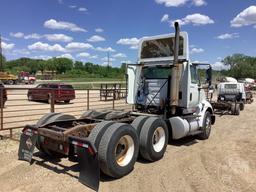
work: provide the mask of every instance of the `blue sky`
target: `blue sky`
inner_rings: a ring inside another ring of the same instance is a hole
[[[99,64],[106,64],[107,54],[109,52],[111,62],[113,66],[120,66],[121,62],[137,62],[137,45],[140,38],[144,36],[158,35],[173,32],[172,22],[177,20],[181,23],[181,30],[189,32],[190,46],[190,57],[192,61],[196,61],[213,63],[215,68],[222,67],[220,60],[226,56],[235,53],[241,53],[253,56],[256,56],[256,0],[143,0],[33,0],[1,0],[0,25],[0,32],[2,36],[2,45],[5,55],[8,60],[24,57],[37,58],[64,57],[68,57],[86,62],[87,61]]]

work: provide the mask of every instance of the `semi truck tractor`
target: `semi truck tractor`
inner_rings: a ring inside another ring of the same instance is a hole
[[[192,135],[202,140],[210,138],[211,128],[215,121],[211,104],[207,101],[204,90],[200,86],[197,70],[197,65],[193,65],[189,59],[189,41],[187,32],[180,32],[179,25],[176,21],[175,26],[175,33],[150,37],[142,38],[139,45],[138,54],[138,63],[127,65],[128,87],[127,103],[135,106],[133,111],[119,110],[108,110],[100,111],[92,110],[84,112],[79,119],[71,115],[58,113],[49,113],[39,119],[36,125],[26,125],[21,134],[19,150],[19,159],[31,162],[33,156],[33,152],[35,147],[41,152],[49,156],[56,157],[74,157],[78,162],[80,166],[79,181],[93,189],[98,190],[101,172],[113,178],[120,178],[130,173],[133,169],[139,154],[145,160],[151,162],[157,161],[164,157],[168,141],[172,139],[178,139]]]

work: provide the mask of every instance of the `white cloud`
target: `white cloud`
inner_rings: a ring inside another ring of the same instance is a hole
[[[113,58],[104,57],[100,59],[103,61],[108,62],[108,61],[112,62],[116,60],[117,59]]]
[[[97,47],[95,50],[103,52],[115,52],[115,50],[113,48],[109,47],[104,48],[100,47]]]
[[[118,53],[112,56],[115,58],[126,58],[127,57],[126,54],[120,53]]]
[[[69,8],[73,9],[77,7],[76,5],[70,5]]]
[[[93,36],[88,39],[87,40],[87,41],[92,42],[101,42],[106,40],[104,37],[96,35]]]
[[[251,6],[247,8],[241,12],[230,22],[232,27],[239,27],[251,25],[255,25],[256,23],[256,6]]]
[[[108,62],[106,61],[104,62],[100,65],[107,66],[112,66],[112,62]]]
[[[121,63],[130,64],[133,62],[129,60],[124,60],[122,61],[121,62]]]
[[[39,39],[43,38],[43,35],[37,34],[38,33],[34,33],[24,36],[24,39]]]
[[[77,57],[90,57],[90,54],[86,52],[82,52],[84,53],[80,53],[75,56]]]
[[[164,14],[162,18],[161,17],[161,22],[165,22],[169,21],[169,15],[168,14]]]
[[[49,41],[64,42],[69,42],[73,40],[73,38],[64,34],[48,34],[42,35],[35,33],[29,34],[27,35],[16,33],[15,34],[11,33],[11,35],[17,37],[17,38],[32,39],[40,39],[45,38]]]
[[[220,61],[222,60],[222,57],[217,57],[217,60]]]
[[[135,45],[139,43],[139,39],[135,38],[124,38],[119,40],[118,39],[117,44],[126,45]]]
[[[102,33],[104,30],[101,28],[97,28],[96,27],[95,32],[100,33]]]
[[[87,49],[91,49],[94,47],[90,44],[88,43],[74,42],[70,42],[72,43],[68,43],[65,48],[67,49],[74,50]]]
[[[138,45],[134,45],[129,48],[131,49],[138,49],[139,46]]]
[[[10,41],[11,40],[5,37],[1,37],[2,40],[6,41]]]
[[[218,61],[211,65],[213,67],[211,68],[218,71],[223,70],[228,70],[229,68],[229,66],[223,65],[225,64],[219,61]]]
[[[55,19],[51,19],[46,21],[45,20],[44,27],[52,29],[59,29],[68,30],[74,32],[87,32],[86,29],[80,27],[75,24],[70,22],[59,21],[53,20]]]
[[[55,52],[64,52],[66,51],[65,48],[64,48],[60,45],[58,44],[50,45],[46,43],[38,42],[35,43],[28,46],[29,51],[30,50],[46,51]]]
[[[74,58],[71,54],[67,53],[66,53],[64,54],[63,54],[59,56],[56,57],[59,58],[67,58],[73,60],[74,60]]]
[[[200,48],[192,48],[190,52],[191,54],[195,54],[204,52],[204,49]]]
[[[21,32],[13,33],[11,31],[10,36],[17,38],[23,38],[24,37],[24,33]]]
[[[29,53],[31,52],[25,49],[15,49],[17,50],[13,50],[14,55],[15,54],[27,55],[31,54]]]
[[[89,57],[91,59],[97,59],[98,57],[98,55],[94,55]]]
[[[74,39],[72,37],[62,34],[45,34],[47,35],[43,35],[45,36],[47,40],[51,41],[60,42],[70,42]]]
[[[163,4],[167,7],[176,7],[184,5],[188,0],[155,0],[155,2],[159,4]]]
[[[14,48],[15,46],[15,44],[11,43],[10,44],[3,42],[1,42],[1,46],[3,50],[10,50]]]
[[[138,49],[138,46],[140,39],[134,38],[124,38],[119,40],[118,39],[117,44],[125,45],[129,45],[130,47],[130,49]]]
[[[222,34],[218,36],[217,35],[217,39],[225,40],[226,39],[230,39],[239,38],[239,34],[237,33],[224,33],[226,34]]]
[[[30,58],[37,59],[47,60],[53,58],[50,56],[44,55],[40,55],[38,56],[34,56]]]
[[[81,7],[77,10],[81,12],[86,12],[87,10],[87,8]]]
[[[208,4],[203,0],[193,0],[192,3],[194,5],[198,7],[201,6]]]
[[[213,24],[215,22],[208,16],[197,13],[189,15],[188,15],[185,17],[181,19],[176,19],[178,20],[171,21],[171,23],[172,27],[175,21],[179,22],[180,25],[183,25],[192,24],[196,26],[209,24]]]
[[[182,6],[189,2],[193,3],[191,4],[198,7],[201,6],[208,4],[204,1],[206,0],[155,0],[155,2],[159,4],[163,4],[167,7],[175,7]]]

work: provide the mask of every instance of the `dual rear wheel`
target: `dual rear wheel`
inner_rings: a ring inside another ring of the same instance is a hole
[[[104,121],[100,123],[93,129],[88,138],[98,151],[99,158],[101,171],[107,175],[115,178],[119,178],[131,172],[137,159],[139,153],[145,160],[152,161],[156,161],[162,158],[166,149],[167,144],[168,140],[168,131],[166,123],[162,120],[158,118],[152,117],[143,117],[139,116],[132,124],[119,123],[115,123],[112,121]]]

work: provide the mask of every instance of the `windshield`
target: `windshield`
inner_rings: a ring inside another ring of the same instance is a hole
[[[60,88],[63,89],[73,89],[72,85],[60,85]]]
[[[141,55],[141,59],[157,58],[164,57],[173,57],[174,55],[174,37],[171,37],[167,38],[153,40],[145,41],[142,44]],[[180,36],[180,39],[179,44],[180,42],[179,51],[179,55],[183,55],[184,53],[183,54],[184,45],[183,47],[184,41],[183,37]]]
[[[237,84],[225,84],[225,89],[236,89],[237,88]]]
[[[147,79],[162,79],[162,78],[166,79],[170,76],[171,72],[172,69],[169,67],[144,67],[142,70],[142,76],[143,76]]]

